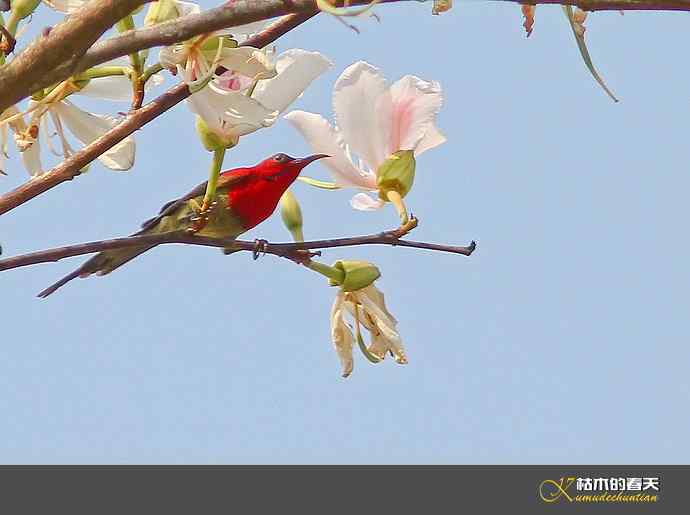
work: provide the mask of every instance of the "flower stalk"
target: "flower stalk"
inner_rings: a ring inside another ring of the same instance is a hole
[[[410,219],[406,206],[403,200],[401,195],[395,190],[388,190],[386,193],[386,197],[389,202],[394,206],[400,218],[401,222],[401,226],[405,226],[409,223]]]
[[[304,266],[328,278],[330,283],[331,280],[337,284],[341,284],[345,278],[345,272],[342,270],[336,268],[313,260],[310,260],[306,262],[305,261]]]
[[[223,163],[226,149],[224,147],[214,150],[213,155],[209,178],[201,209],[201,213],[206,213],[212,203],[215,199],[218,180]]]

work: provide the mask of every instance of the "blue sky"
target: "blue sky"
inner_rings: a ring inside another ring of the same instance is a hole
[[[2,299],[0,361],[0,462],[15,463],[687,463],[690,458],[688,289],[689,285],[687,131],[690,120],[690,81],[685,54],[686,16],[672,13],[599,13],[589,15],[587,37],[594,62],[621,102],[614,105],[588,75],[560,7],[538,7],[534,35],[525,40],[519,6],[505,3],[468,2],[434,18],[427,3],[377,7],[381,21],[357,20],[360,36],[322,15],[280,40],[279,48],[318,49],[334,61],[335,68],[316,82],[293,107],[331,115],[331,86],[344,67],[361,58],[381,68],[391,81],[409,73],[441,82],[446,97],[438,123],[450,141],[419,158],[416,185],[407,202],[421,221],[414,239],[454,244],[479,243],[472,258],[396,248],[362,247],[327,251],[324,260],[363,259],[375,262],[384,274],[380,281],[407,347],[410,365],[369,364],[360,354],[352,377],[343,380],[329,338],[329,311],[335,292],[317,275],[269,256],[254,262],[249,255],[224,256],[214,249],[170,246],[157,249],[107,277],[74,282],[45,301],[34,294],[79,264],[81,258],[0,273]],[[130,173],[112,173],[95,164],[90,172],[0,217],[0,238],[6,255],[127,234],[168,200],[206,179],[209,157],[196,139],[191,113],[182,105],[137,133],[137,164]],[[323,192],[298,183],[294,191],[302,203],[308,239],[365,234],[396,226],[394,210],[363,214],[349,208],[349,192]],[[252,164],[277,151],[305,155],[309,148],[286,121],[247,138],[225,158],[227,167]],[[246,236],[278,241],[289,239],[277,215]],[[15,159],[0,183],[4,192],[27,179]],[[43,11],[33,17],[32,31],[55,20]],[[316,165],[309,173],[326,179],[326,169]],[[126,106],[98,104],[99,109],[126,110]]]

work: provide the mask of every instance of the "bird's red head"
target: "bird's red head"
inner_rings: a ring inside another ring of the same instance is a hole
[[[283,153],[278,153],[264,160],[255,167],[256,173],[260,178],[289,186],[297,177],[303,168],[312,162],[319,159],[325,158],[330,156],[323,154],[316,154],[301,158],[295,158]]]
[[[296,179],[304,167],[316,160],[331,156],[323,154],[316,154],[302,158],[294,158],[282,153],[278,153],[250,168],[241,169],[247,176],[249,180],[241,187],[233,188],[228,192],[229,202],[233,209],[240,217],[245,228],[249,229],[257,225],[267,218],[275,209],[282,195]]]

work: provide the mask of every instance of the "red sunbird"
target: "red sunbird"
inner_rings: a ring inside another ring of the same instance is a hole
[[[303,168],[313,161],[330,156],[317,154],[302,158],[294,158],[280,152],[252,167],[238,168],[222,172],[219,177],[216,192],[216,204],[208,214],[208,219],[204,226],[197,231],[198,215],[202,205],[207,183],[202,183],[181,198],[165,203],[158,215],[142,223],[142,229],[132,236],[149,235],[189,230],[201,236],[216,238],[235,238],[258,225],[273,213],[282,195],[296,179]],[[38,294],[39,297],[46,297],[68,282],[78,277],[87,277],[93,274],[106,275],[156,245],[130,247],[100,252],[74,271]]]

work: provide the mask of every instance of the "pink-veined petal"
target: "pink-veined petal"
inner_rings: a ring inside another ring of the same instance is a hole
[[[356,187],[368,189],[375,189],[375,175],[363,173],[355,167],[345,152],[338,132],[321,115],[300,111],[292,111],[283,117],[290,122],[303,136],[314,153],[323,153],[332,157],[320,160],[329,170],[337,185],[347,187]]]
[[[389,147],[393,153],[398,150],[415,150],[426,134],[434,124],[435,118],[441,107],[443,99],[440,84],[436,82],[429,82],[408,74],[391,86],[390,91],[393,106],[391,120],[390,142]]]
[[[365,193],[358,193],[352,197],[351,202],[350,200],[351,206],[355,209],[365,211],[370,211],[377,210],[383,207],[385,203],[379,199],[376,199]]]
[[[310,52],[300,49],[292,49],[281,54],[276,61],[276,68],[277,76],[271,79],[259,81],[252,97],[265,106],[270,109],[282,112],[294,102],[313,81],[330,68],[332,64],[328,59],[318,52]]]
[[[367,165],[374,172],[389,154],[387,144],[389,138],[387,133],[391,109],[390,98],[386,91],[384,78],[378,69],[363,61],[359,61],[345,69],[334,85],[333,102],[337,125],[348,145]]]
[[[270,78],[275,76],[275,71],[270,59],[260,50],[250,47],[240,47],[238,48],[230,48],[224,49],[218,64],[229,70],[233,71],[241,75],[252,79],[257,78]]]

